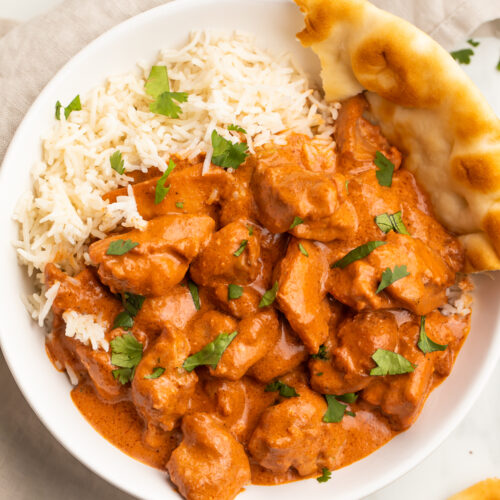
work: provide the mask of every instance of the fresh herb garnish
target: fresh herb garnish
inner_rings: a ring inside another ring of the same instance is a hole
[[[348,190],[349,180],[347,180],[346,179],[345,184],[346,193],[349,194],[349,188]]]
[[[123,174],[125,170],[124,165],[124,160],[122,159],[122,155],[121,151],[117,150],[110,157],[110,162],[111,168],[120,174]]]
[[[500,71],[500,58],[499,60],[496,67],[497,71]]]
[[[317,376],[323,376],[324,374],[324,372],[318,372],[314,374]]]
[[[343,269],[353,262],[364,258],[369,255],[372,251],[381,246],[387,243],[383,241],[371,241],[354,249],[349,252],[342,258],[331,265],[331,268],[338,268]]]
[[[347,414],[351,416],[356,416],[353,412],[347,411],[347,405],[344,404],[338,401],[337,396],[331,395],[324,395],[328,405],[327,410],[324,415],[322,421],[328,423],[337,423],[343,420],[344,414]]]
[[[426,320],[425,316],[421,316],[420,323],[419,339],[417,344],[421,351],[425,354],[430,353],[436,351],[443,351],[447,349],[447,344],[445,345],[438,344],[431,340],[427,335],[425,329],[425,320]]]
[[[203,365],[207,365],[215,369],[224,352],[239,332],[235,331],[231,333],[222,333],[218,335],[216,339],[208,344],[196,354],[190,356],[184,361],[183,366],[184,369],[189,372],[193,371],[197,367]]]
[[[234,124],[231,124],[227,127],[229,131],[235,131],[240,132],[244,134],[247,134],[246,130],[239,126]]]
[[[233,254],[235,257],[239,257],[242,254],[246,247],[248,242],[248,240],[244,239],[246,240],[243,240],[238,248]]]
[[[142,307],[146,297],[142,295],[125,292],[122,296],[122,302],[125,309],[130,315],[131,317],[135,317]]]
[[[480,42],[473,39],[469,39],[468,41],[467,39],[467,43],[473,47],[476,47],[480,45]]]
[[[307,257],[309,257],[309,255],[305,248],[304,247],[301,243],[298,243],[298,246],[301,253]]]
[[[188,281],[188,288],[192,297],[194,304],[196,310],[199,310],[201,306],[200,301],[198,289],[195,283],[191,281]]]
[[[71,102],[67,107],[64,107],[64,115],[66,119],[68,118],[72,111],[78,111],[82,109],[81,106],[80,97],[78,94]],[[60,120],[60,114],[61,110],[63,107],[60,101],[57,101],[55,107],[56,111],[55,112],[55,116],[57,120]]]
[[[228,300],[232,300],[237,299],[241,297],[243,293],[243,287],[235,284],[229,284],[228,287]]]
[[[406,228],[402,219],[401,210],[393,214],[384,213],[375,217],[375,222],[379,229],[385,233],[387,233],[392,230],[396,233],[410,235]]]
[[[324,467],[322,470],[322,475],[316,478],[316,480],[320,483],[324,483],[330,480],[331,478],[331,472],[328,468]]]
[[[270,392],[279,391],[279,395],[287,398],[300,396],[294,388],[280,381],[281,380],[277,380],[270,383],[265,387],[265,392]]]
[[[245,143],[236,143],[234,144],[221,136],[214,130],[211,135],[211,139],[213,151],[211,162],[215,165],[225,168],[230,168],[237,169],[245,160],[248,155],[247,151],[249,146]]]
[[[401,355],[394,352],[383,349],[379,349],[371,356],[378,366],[370,371],[370,375],[374,376],[397,375],[413,372],[415,368],[413,364]]]
[[[393,270],[387,268],[383,271],[380,283],[376,291],[376,294],[380,293],[383,290],[395,282],[401,279],[410,275],[410,274],[407,270],[407,265],[402,265],[400,266],[395,266]]]
[[[349,404],[353,403],[358,399],[358,395],[355,393],[346,393],[344,394],[335,396],[337,400],[342,401]]]
[[[154,368],[151,374],[144,376],[144,379],[154,379],[158,378],[165,372],[165,368],[159,366]]]
[[[177,208],[182,209],[184,208],[184,203],[182,202],[176,202],[175,205]]]
[[[134,323],[134,321],[131,315],[126,311],[121,311],[115,318],[112,329],[118,328],[122,328],[126,330],[128,330],[132,328]]]
[[[311,358],[316,359],[323,360],[327,360],[329,359],[328,352],[325,345],[323,343],[319,348],[318,353],[310,355]]]
[[[450,53],[451,55],[455,60],[461,64],[467,65],[470,64],[471,58],[474,54],[473,50],[469,48],[458,50]]]
[[[392,183],[392,178],[395,167],[393,163],[383,154],[378,150],[375,155],[374,163],[378,169],[376,173],[376,177],[380,185],[387,187],[391,187]]]
[[[165,187],[165,183],[167,178],[174,169],[176,165],[172,159],[170,158],[168,166],[166,170],[157,182],[155,190],[155,204],[158,204],[162,202],[170,189],[170,185]]]
[[[290,224],[289,230],[291,230],[297,226],[303,223],[304,222],[303,219],[297,216],[295,216],[291,225]]]
[[[278,289],[278,282],[276,281],[271,289],[266,291],[262,297],[259,303],[259,308],[266,307],[272,304],[274,301],[276,297]]]
[[[188,94],[184,92],[171,92],[169,83],[168,74],[166,66],[153,66],[145,85],[145,89],[146,93],[156,99],[149,106],[151,112],[173,118],[178,118],[182,110],[174,101],[181,103],[186,102],[188,98]]]
[[[252,236],[254,232],[254,227],[249,224],[246,225],[246,226],[248,230],[249,234],[249,236]]]
[[[123,385],[132,380],[137,366],[142,358],[143,352],[143,347],[142,343],[138,342],[132,334],[128,333],[126,334],[115,338],[110,342],[111,352],[111,363],[120,368],[112,371],[113,377],[119,380],[122,385]]]
[[[129,239],[125,240],[119,239],[111,242],[110,243],[106,252],[106,255],[120,256],[125,254],[140,244]]]

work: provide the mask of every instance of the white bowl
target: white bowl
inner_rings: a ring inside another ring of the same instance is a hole
[[[176,46],[187,41],[188,30],[209,28],[242,30],[258,35],[258,44],[272,50],[292,52],[305,70],[310,71],[318,79],[318,61],[314,55],[300,46],[294,35],[302,26],[302,17],[294,4],[287,0],[186,0],[167,4],[137,16],[111,30],[93,42],[66,65],[40,94],[23,121],[11,144],[0,172],[0,226],[3,232],[0,248],[0,337],[3,353],[18,385],[32,408],[58,441],[79,460],[100,476],[131,494],[151,500],[177,498],[163,473],[133,460],[111,445],[94,430],[79,413],[70,398],[71,387],[65,375],[56,371],[45,353],[43,332],[28,316],[19,295],[30,290],[25,270],[19,267],[11,243],[17,236],[17,227],[10,218],[17,200],[29,186],[29,168],[41,155],[40,134],[53,126],[54,104],[57,100],[68,103],[76,93],[84,94],[109,76],[133,70],[136,61],[153,60],[160,48]],[[406,472],[433,450],[457,425],[472,405],[496,363],[500,349],[500,333],[498,309],[499,285],[486,276],[475,279],[477,286],[472,331],[459,356],[452,374],[429,398],[419,419],[414,426],[368,457],[346,468],[334,472],[332,480],[325,484],[310,480],[274,487],[250,486],[239,498],[247,500],[283,497],[292,500],[313,496],[317,499],[357,499],[377,490]]]

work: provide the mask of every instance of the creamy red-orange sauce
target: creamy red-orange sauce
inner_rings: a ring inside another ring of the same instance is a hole
[[[265,146],[233,172],[215,166],[202,176],[202,163],[176,159],[177,165],[167,180],[171,188],[162,203],[154,203],[158,171],[136,179],[133,187],[139,212],[148,222],[145,230],[112,235],[89,246],[94,265],[71,278],[51,263],[46,268],[46,284],[61,283],[53,308],[55,322],[46,347],[55,364],[78,378],[79,383],[72,393],[73,402],[97,431],[127,454],[151,466],[168,470],[171,479],[186,499],[233,498],[247,483],[274,484],[310,477],[345,466],[373,452],[416,420],[430,391],[448,376],[469,328],[469,315],[441,314],[449,287],[471,288],[461,276],[463,253],[458,240],[436,221],[423,189],[401,165],[402,155],[362,116],[366,104],[361,95],[344,103],[336,126],[335,145],[292,133],[285,146]],[[113,350],[95,349],[65,335],[64,311],[91,314],[106,328],[107,343],[128,334],[124,329],[111,327],[124,306],[118,295],[126,292],[146,296],[130,331],[144,350],[132,376],[121,382],[110,359]],[[223,333],[238,332],[215,366],[184,370],[183,362]],[[372,355],[380,349],[400,354],[415,367],[411,373],[383,376],[369,375],[375,364]],[[357,394],[339,423],[324,421],[328,406],[324,395]],[[381,185],[374,161],[377,150],[395,165],[391,186]],[[344,267],[336,264],[346,253],[373,240],[383,244]],[[374,217],[400,212],[405,230],[382,231]],[[384,271],[404,265],[408,275],[376,293]],[[138,242],[138,247],[120,256],[107,255],[110,243],[120,239]],[[428,337],[447,348],[425,354],[419,346],[423,316]],[[285,398],[267,385],[280,381],[299,395]],[[276,298],[269,307],[260,304],[263,294],[276,286]],[[197,310],[188,284],[198,286],[201,308]],[[126,192],[121,188],[105,196],[112,201]],[[238,285],[238,297],[229,299],[229,285]],[[149,377],[159,366],[164,370],[157,378]]]

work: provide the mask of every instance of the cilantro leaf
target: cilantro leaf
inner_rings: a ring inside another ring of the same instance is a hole
[[[329,267],[333,268],[337,268],[344,269],[353,262],[364,258],[369,255],[372,251],[381,246],[387,243],[383,241],[371,241],[354,249],[349,252],[342,258],[334,263]]]
[[[387,187],[391,187],[392,183],[392,178],[395,167],[393,163],[383,154],[379,151],[377,151],[375,156],[374,163],[378,169],[376,173],[376,177],[380,185]]]
[[[121,311],[115,318],[112,329],[118,328],[122,328],[126,330],[128,330],[132,328],[134,323],[134,321],[131,315],[126,311]]]
[[[245,143],[237,143],[235,144],[219,135],[214,129],[211,135],[212,146],[213,150],[211,162],[215,165],[220,166],[223,168],[230,168],[237,169],[245,160],[248,155],[247,151],[249,146]]]
[[[246,247],[248,242],[248,240],[244,239],[246,240],[243,240],[238,248],[233,254],[235,257],[239,257],[242,254]]]
[[[304,222],[303,219],[297,216],[295,216],[291,225],[290,224],[289,230],[291,230],[297,226],[303,223]]]
[[[237,299],[241,297],[243,293],[243,287],[240,286],[235,284],[229,284],[228,287],[228,300],[232,300]]]
[[[215,369],[224,352],[239,332],[235,331],[231,333],[222,333],[218,335],[216,339],[208,344],[196,354],[190,356],[184,361],[183,366],[184,369],[189,372],[193,371],[197,367],[203,365],[207,365]]]
[[[152,66],[150,73],[147,80],[145,84],[145,92],[152,97],[156,98],[165,92],[169,92],[170,88],[168,74],[166,66]]]
[[[301,396],[299,395],[294,388],[278,380],[270,383],[265,387],[265,392],[270,392],[279,391],[280,396],[288,398],[293,397],[297,397]]]
[[[324,483],[330,480],[331,478],[331,472],[328,468],[324,467],[322,470],[322,475],[316,478],[316,480],[320,483]]]
[[[170,159],[168,166],[166,170],[157,182],[155,189],[155,204],[161,203],[169,191],[170,189],[170,185],[165,188],[165,183],[167,178],[174,169],[176,165],[172,159]]]
[[[120,174],[123,174],[125,170],[124,165],[124,160],[122,159],[122,155],[121,151],[117,150],[110,157],[110,162],[111,168]]]
[[[471,58],[474,54],[473,50],[469,48],[458,50],[450,53],[451,55],[455,60],[461,64],[467,65],[470,64]]]
[[[145,84],[145,89],[146,93],[156,99],[149,106],[151,112],[173,118],[178,118],[182,110],[174,101],[179,103],[186,102],[188,98],[188,94],[184,92],[170,92],[170,88],[167,69],[166,66],[153,66]]]
[[[106,252],[106,255],[110,255],[119,256],[123,255],[139,245],[140,244],[129,239],[125,240],[119,239],[111,242],[110,243]]]
[[[349,180],[347,180],[346,179],[345,184],[346,193],[349,194],[349,188],[348,190]]]
[[[350,404],[355,402],[358,398],[358,395],[355,393],[346,393],[344,394],[335,396],[337,400],[345,402]]]
[[[354,412],[346,411],[348,406],[338,401],[341,397],[350,396],[351,392],[343,396],[325,395],[328,406],[327,410],[323,417],[323,422],[330,423],[337,423],[343,420],[344,414],[347,414],[351,416],[355,416]],[[357,397],[353,400],[345,402],[354,402]]]
[[[272,304],[274,301],[276,297],[278,290],[278,282],[276,281],[271,289],[266,291],[262,297],[259,303],[259,308],[266,307]]]
[[[196,284],[191,281],[188,281],[188,287],[194,303],[196,311],[197,309],[198,311],[201,307],[198,289],[196,285]]]
[[[122,302],[123,306],[128,313],[131,317],[135,317],[142,307],[146,297],[142,295],[125,292],[122,296]]]
[[[473,47],[476,47],[480,45],[480,42],[473,39],[469,39],[468,41],[467,39],[467,43]]]
[[[151,374],[144,376],[144,379],[154,379],[158,378],[165,372],[165,368],[159,366],[154,368]]]
[[[318,353],[310,355],[311,358],[315,359],[324,360],[328,360],[329,358],[328,352],[325,345],[323,343],[319,348]]]
[[[78,94],[70,103],[69,105],[64,108],[64,115],[67,120],[72,111],[78,111],[82,109],[81,104],[80,97]],[[56,109],[55,116],[57,120],[60,120],[60,112],[62,107],[63,107],[60,101],[56,101]]]
[[[425,316],[421,316],[420,325],[419,340],[417,344],[421,351],[425,354],[430,353],[436,351],[443,351],[447,349],[447,345],[438,344],[431,340],[427,335],[425,329]]]
[[[383,349],[379,349],[371,356],[378,366],[370,371],[370,375],[374,376],[397,375],[413,372],[415,368],[413,364],[401,355],[394,352]]]
[[[391,214],[386,213],[376,216],[374,220],[379,229],[385,233],[387,233],[392,230],[396,233],[410,235],[406,228],[403,222],[402,218],[401,211]]]
[[[177,208],[182,209],[184,208],[184,203],[182,202],[176,202],[175,205]]]
[[[249,224],[246,225],[246,226],[249,232],[249,236],[252,236],[254,232],[254,227]]]
[[[239,126],[234,124],[231,124],[227,127],[229,131],[236,131],[245,134],[247,134],[246,130]]]
[[[301,253],[307,257],[309,257],[309,255],[307,251],[301,243],[298,243],[298,246]]]
[[[116,366],[123,369],[128,369],[131,371],[121,370],[113,370],[113,376],[118,379],[123,384],[131,381],[135,373],[135,369],[142,358],[143,352],[143,347],[142,343],[138,342],[132,334],[129,333],[122,336],[114,338],[110,343],[111,351],[111,363]]]
[[[407,265],[402,265],[400,266],[395,266],[393,270],[387,268],[383,271],[381,280],[379,285],[376,291],[376,294],[380,293],[383,290],[395,282],[401,279],[410,275],[410,274],[407,270]]]

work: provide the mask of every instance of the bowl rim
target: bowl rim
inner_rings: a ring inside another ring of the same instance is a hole
[[[5,183],[7,168],[13,168],[15,161],[14,157],[30,120],[52,89],[65,79],[67,75],[77,68],[81,60],[85,58],[88,52],[127,31],[130,27],[145,24],[157,14],[168,15],[203,4],[245,4],[249,0],[175,0],[142,12],[114,26],[97,37],[79,51],[62,66],[49,81],[33,102],[24,116],[8,146],[0,168],[0,191]],[[380,476],[377,481],[372,481],[358,488],[356,493],[364,497],[391,483],[415,467],[439,446],[459,424],[469,411],[490,377],[500,357],[500,322],[497,321],[491,345],[492,351],[476,372],[476,378],[467,388],[460,402],[455,406],[453,414],[447,416],[446,424],[430,439],[419,448],[418,452],[410,456],[403,457],[386,473]],[[19,375],[13,361],[9,356],[7,333],[0,322],[0,345],[7,365],[19,389],[35,414],[54,438],[73,456],[95,474],[127,494],[141,496],[138,492],[129,490],[113,478],[106,476],[106,471],[100,470],[96,464],[82,457],[79,450],[63,438],[48,416],[35,403],[30,395],[29,386]],[[281,4],[293,3],[290,0],[252,0],[252,2],[264,4],[270,3]],[[406,433],[401,433],[396,439]],[[354,498],[347,496],[341,498]]]

